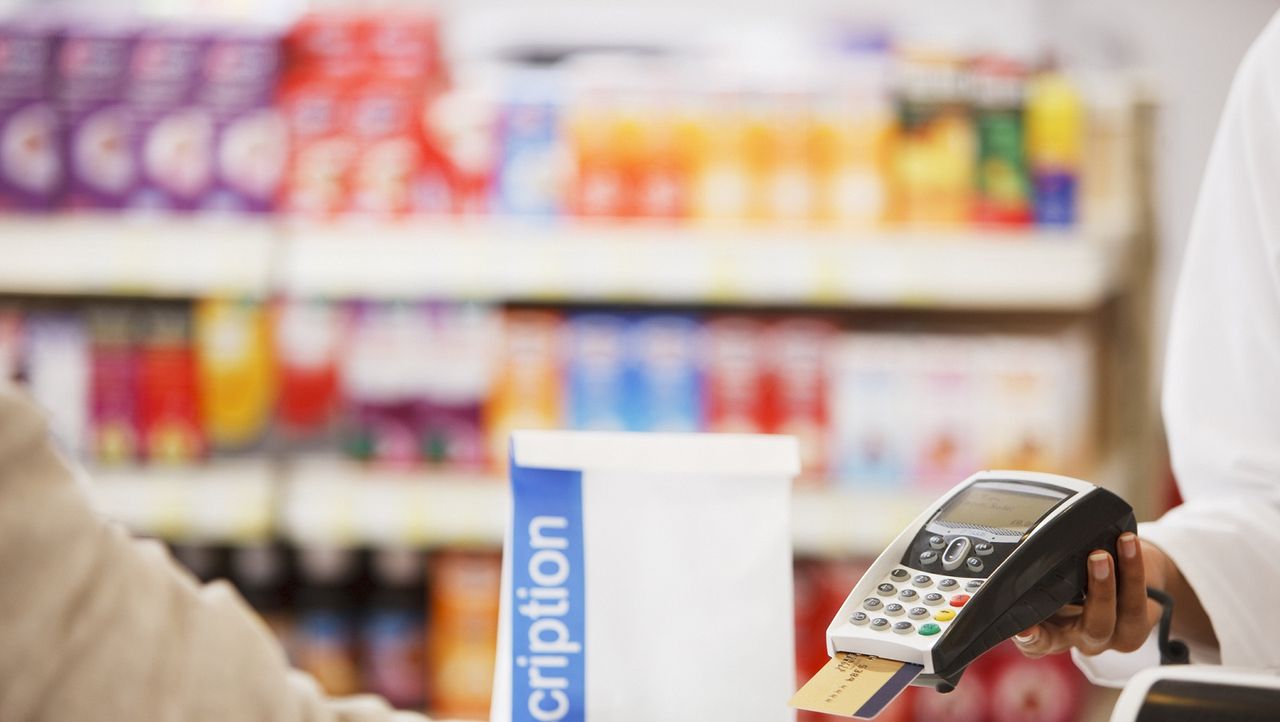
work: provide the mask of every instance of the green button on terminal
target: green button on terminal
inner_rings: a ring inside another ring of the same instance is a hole
[[[923,636],[930,636],[939,633],[941,629],[939,625],[932,623],[926,623],[919,628],[919,634]]]

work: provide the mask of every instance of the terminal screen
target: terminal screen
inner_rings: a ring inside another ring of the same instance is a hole
[[[1036,492],[1026,493],[976,484],[952,499],[937,517],[938,521],[958,526],[979,526],[1023,533],[1067,495],[1061,494]]]

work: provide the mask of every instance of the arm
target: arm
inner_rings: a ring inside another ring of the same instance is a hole
[[[12,389],[0,384],[0,719],[94,719],[108,722],[145,719],[382,722],[423,718],[394,712],[377,699],[327,700],[310,678],[289,670],[283,654],[263,624],[226,582],[202,587],[174,564],[159,544],[136,542],[92,513],[87,498],[48,441],[46,427],[39,413]]]
[[[1280,548],[1280,16],[1276,16],[1251,48],[1237,73],[1208,162],[1173,309],[1167,355],[1163,407],[1172,460],[1185,503],[1156,522],[1142,525],[1139,562],[1102,560],[1118,568],[1118,583],[1092,579],[1088,595],[1095,595],[1094,581],[1101,581],[1099,599],[1071,618],[1062,616],[1015,639],[1028,655],[1075,648],[1077,662],[1097,680],[1116,681],[1155,662],[1148,639],[1159,612],[1156,603],[1137,603],[1143,583],[1162,588],[1175,599],[1173,633],[1190,643],[1193,661],[1280,669],[1280,656],[1269,630],[1254,626],[1257,612],[1280,587],[1280,559],[1270,550]],[[1146,642],[1148,648],[1129,657],[1114,652],[1134,652]]]

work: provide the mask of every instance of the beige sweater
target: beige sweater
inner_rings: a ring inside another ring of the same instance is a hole
[[[220,582],[203,587],[176,565],[158,543],[132,540],[125,531],[97,517],[68,466],[50,444],[43,416],[12,387],[0,380],[0,720],[7,722],[121,722],[172,721],[247,722],[251,720],[375,722],[423,720],[421,716],[393,712],[376,697],[328,700],[309,677],[289,669],[281,649],[263,624],[229,584]]]

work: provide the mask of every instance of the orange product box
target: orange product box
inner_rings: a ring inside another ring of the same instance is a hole
[[[485,411],[485,422],[490,442],[490,458],[499,469],[505,469],[509,436],[514,429],[546,429],[562,425],[565,392],[562,373],[562,349],[563,319],[555,313],[536,311],[511,311],[505,315],[501,357],[495,383]]]
[[[627,214],[627,197],[632,194],[628,187],[628,171],[623,144],[627,132],[622,121],[604,98],[588,96],[571,109],[566,123],[572,160],[572,176],[567,189],[567,206],[571,214],[582,217],[619,217]]]
[[[691,175],[688,140],[689,124],[669,105],[652,107],[643,120],[644,133],[642,154],[636,167],[635,198],[635,213],[641,217],[661,219],[676,219],[686,217],[689,212],[691,190],[689,186]]]
[[[692,159],[690,176],[691,198],[691,215],[701,220],[715,222],[740,220],[748,216],[752,167],[744,150],[747,144],[747,117],[734,96],[721,93],[710,100],[709,106],[698,110],[693,118],[688,144]]]
[[[494,674],[498,629],[498,613],[501,584],[501,558],[498,554],[449,551],[441,553],[432,559],[430,583],[427,682],[429,705],[434,715],[441,718],[487,718]]]
[[[276,405],[276,378],[268,314],[265,308],[257,303],[212,299],[205,299],[196,305],[194,318],[198,376],[201,389],[201,418],[210,445],[221,450],[242,450],[261,441],[265,436]]]

